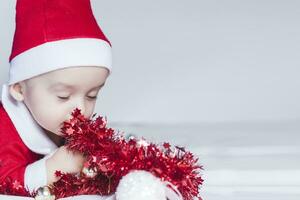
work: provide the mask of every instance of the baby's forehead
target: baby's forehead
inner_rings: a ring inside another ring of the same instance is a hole
[[[61,69],[46,73],[33,78],[29,79],[30,85],[40,85],[49,89],[72,90],[76,89],[89,90],[101,87],[105,84],[107,75],[106,69],[93,67],[71,67],[69,68]]]
[[[98,89],[104,86],[105,82],[104,82],[100,84],[93,84],[89,82],[82,82],[82,83],[66,81],[56,80],[52,80],[48,85],[48,89],[55,91],[60,90],[91,90]]]

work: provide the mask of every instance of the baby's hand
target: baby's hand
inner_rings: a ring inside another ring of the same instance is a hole
[[[57,179],[55,175],[55,171],[59,171],[67,173],[75,173],[80,172],[82,168],[85,161],[85,157],[82,154],[69,151],[65,146],[61,146],[51,157],[46,160],[47,178],[47,184],[51,184],[56,181],[57,181]]]

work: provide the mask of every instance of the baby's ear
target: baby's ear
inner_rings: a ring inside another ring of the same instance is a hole
[[[17,83],[15,83],[9,86],[9,92],[12,97],[16,100],[19,101],[23,101],[24,99],[23,88],[21,88],[25,86],[23,85],[19,82]]]

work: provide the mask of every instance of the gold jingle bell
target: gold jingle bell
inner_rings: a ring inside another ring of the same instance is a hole
[[[35,200],[55,200],[55,195],[52,195],[49,187],[47,186],[43,186],[45,187],[40,187],[37,191],[37,193],[35,197]]]

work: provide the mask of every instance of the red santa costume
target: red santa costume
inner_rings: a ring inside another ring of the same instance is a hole
[[[81,66],[92,66],[105,67],[111,71],[111,45],[99,27],[93,15],[91,5],[89,0],[48,0],[44,1],[30,0],[17,0],[16,13],[16,28],[10,62],[9,81],[2,88],[2,102],[0,108],[0,181],[5,181],[8,177],[17,180],[31,191],[45,185],[47,181],[46,172],[45,161],[58,148],[46,135],[42,129],[33,118],[31,114],[24,103],[14,100],[10,95],[8,89],[10,85],[33,77],[48,72],[68,67]]]

